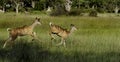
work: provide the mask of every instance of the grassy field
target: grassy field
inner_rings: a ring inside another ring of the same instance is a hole
[[[0,62],[120,62],[120,17],[97,17],[86,17],[74,16],[76,17],[70,16],[52,17],[46,15],[42,15],[36,14],[38,15],[32,14],[20,14],[16,15],[13,13],[7,13],[5,14],[0,14]],[[9,46],[4,49],[2,47],[4,43],[4,39],[5,41],[8,37],[8,32],[5,30],[8,28],[12,28],[21,26],[25,25],[29,25],[34,21],[35,17],[40,17],[42,22],[42,25],[40,26],[38,25],[35,29],[34,31],[38,34],[37,35],[41,41],[36,41],[38,40],[32,41],[30,36],[19,37],[21,38],[16,39],[13,46],[11,47]],[[75,25],[78,29],[77,31],[73,33],[70,37],[67,38],[66,43],[67,47],[66,48],[62,46],[56,47],[56,43],[57,45],[60,41],[60,37],[56,37],[56,41],[51,41],[50,38],[49,33],[49,22],[52,22],[65,28],[69,29],[71,23]]]

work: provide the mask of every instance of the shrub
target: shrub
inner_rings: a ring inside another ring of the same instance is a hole
[[[40,2],[36,2],[34,10],[43,10],[44,9],[44,5]]]
[[[82,15],[83,11],[84,10],[78,9],[73,9],[69,12],[65,11],[65,9],[61,7],[57,8],[55,11],[54,9],[50,15],[53,16],[55,16],[65,15],[70,16],[77,16]]]
[[[58,7],[52,11],[50,15],[53,16],[57,16],[66,15],[66,12],[64,8],[62,7]]]
[[[21,7],[19,8],[19,12],[24,12],[25,10],[25,8]]]
[[[25,11],[31,12],[32,10],[33,12],[33,8],[27,7],[26,6]]]
[[[97,17],[97,11],[93,9],[89,12],[89,16]]]
[[[82,10],[78,9],[72,9],[69,13],[68,15],[73,16],[83,15],[82,14]]]
[[[103,8],[97,8],[97,11],[100,13],[106,13],[107,11]]]

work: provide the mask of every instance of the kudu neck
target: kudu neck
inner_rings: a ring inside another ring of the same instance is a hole
[[[35,21],[34,24],[33,22],[31,26],[32,28],[33,30],[34,28],[37,24]]]
[[[70,32],[70,34],[74,32],[75,31],[74,27],[71,27]]]

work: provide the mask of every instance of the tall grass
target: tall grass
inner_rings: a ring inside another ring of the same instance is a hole
[[[7,13],[5,14],[0,14],[0,61],[3,62],[119,62],[120,60],[120,28],[120,18],[118,17],[84,17],[74,16],[76,17],[71,16],[67,17],[68,16],[54,17],[39,15],[32,15],[34,14],[29,15],[21,14],[15,15],[12,13]],[[6,30],[7,27],[12,28],[25,25],[29,25],[34,21],[35,17],[40,17],[42,22],[42,25],[40,26],[38,25],[35,29],[34,31],[36,31],[37,35],[41,41],[42,42],[36,41],[38,40],[32,41],[30,36],[26,36],[16,39],[13,46],[11,47],[9,46],[4,49],[2,49],[3,43],[4,45],[4,40],[7,39],[8,35],[8,33]],[[62,46],[56,47],[55,45],[60,42],[60,38],[58,37],[57,36],[55,41],[51,41],[50,39],[49,32],[49,22],[52,22],[63,27],[68,29],[70,28],[70,24],[75,24],[75,26],[79,29],[70,36],[68,38],[66,41],[67,47],[65,48]]]

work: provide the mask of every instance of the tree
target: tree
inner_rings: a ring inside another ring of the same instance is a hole
[[[19,12],[19,8],[21,0],[10,0],[15,7],[16,13],[17,15]]]
[[[120,3],[119,5],[120,1],[118,0],[114,0],[114,2],[115,6],[114,11],[116,15],[118,14]]]
[[[15,10],[16,8],[16,14],[18,14],[19,10],[19,5],[20,5],[19,1],[14,1],[15,5],[16,5]]]
[[[5,3],[8,1],[6,0],[1,0],[0,3],[1,8],[2,6],[2,11],[5,12]]]
[[[68,12],[70,12],[72,3],[70,0],[66,0],[65,3],[65,10]]]
[[[73,4],[71,5],[74,7],[80,8],[83,3],[88,2],[84,0],[72,0]]]

